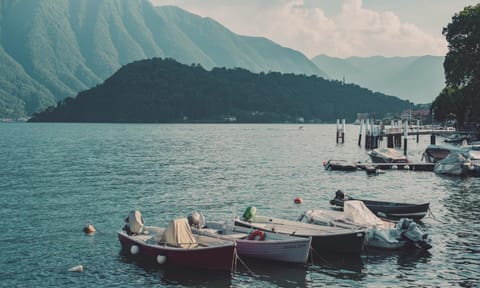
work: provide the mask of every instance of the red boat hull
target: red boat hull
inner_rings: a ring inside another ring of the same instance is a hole
[[[124,233],[120,232],[118,234],[119,240],[123,248],[129,251],[131,250],[132,245],[137,245],[139,249],[137,254],[134,256],[139,257],[145,260],[157,263],[157,258],[159,255],[164,256],[165,261],[162,265],[169,265],[181,266],[214,270],[232,271],[236,253],[235,246],[234,244],[230,245],[206,247],[188,249],[171,247],[154,245],[150,245],[143,241],[130,237]]]

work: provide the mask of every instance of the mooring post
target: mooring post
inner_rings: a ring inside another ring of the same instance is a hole
[[[372,149],[372,122],[370,122],[370,119],[367,119],[367,136],[365,138],[366,143],[365,148],[370,149]]]
[[[431,134],[431,138],[430,141],[431,139],[431,144],[434,145],[436,145],[436,137],[434,133]]]
[[[417,133],[416,142],[419,143],[419,138],[420,126],[420,122],[421,121],[417,120]]]
[[[361,144],[362,132],[364,120],[362,119],[360,122],[360,128],[358,140],[358,146],[362,147],[361,146]]]
[[[404,155],[407,156],[407,144],[408,128],[408,120],[405,120],[404,129]]]
[[[345,138],[345,125],[346,119],[342,119],[342,132],[341,130],[342,143],[343,145]]]
[[[338,145],[339,139],[339,119],[337,119],[336,122],[336,142]]]

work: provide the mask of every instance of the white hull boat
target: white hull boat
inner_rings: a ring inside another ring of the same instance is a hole
[[[192,228],[192,233],[200,235],[204,235],[221,239],[236,241],[237,255],[253,258],[274,261],[305,264],[307,263],[311,244],[311,238],[305,238],[276,233],[229,225],[224,222],[205,222],[205,224],[195,224],[195,222],[189,221]],[[189,220],[195,218],[195,213],[189,217]]]

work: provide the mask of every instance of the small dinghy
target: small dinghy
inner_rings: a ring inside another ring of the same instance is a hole
[[[325,170],[338,171],[354,171],[358,170],[358,169],[357,165],[353,162],[348,161],[344,160],[330,160],[326,162],[325,161],[324,166]]]
[[[362,199],[354,198],[345,194],[342,190],[337,190],[335,194],[335,198],[329,201],[331,205],[343,207],[345,201],[355,200],[359,200],[363,202],[373,213],[381,218],[385,218],[392,219],[396,220],[402,218],[410,218],[415,220],[419,220],[426,216],[429,209],[429,203],[414,204],[408,203],[404,203],[381,201],[368,200]]]
[[[393,148],[377,148],[372,150],[372,151],[368,153],[373,163],[409,163],[411,162],[407,159],[407,157],[397,150]]]
[[[383,220],[375,216],[365,205],[362,201],[352,200],[344,202],[344,208],[343,212],[330,210],[309,210],[305,212],[300,216],[299,220],[305,219],[307,223],[353,229],[368,229],[367,238],[367,246],[382,249],[393,250],[403,248],[410,248],[431,249],[431,240],[426,232],[425,234],[412,219],[405,218],[401,218],[397,224],[388,220]]]
[[[192,234],[187,218],[182,218],[171,221],[167,228],[151,226],[145,226],[140,211],[132,211],[126,220],[127,222],[123,230],[118,232],[118,238],[123,248],[130,252],[134,256],[157,264],[217,270],[232,271],[234,266],[234,262],[236,255],[235,242],[221,239],[204,235],[196,235]]]
[[[188,218],[193,234],[206,235],[217,238],[235,241],[237,248],[237,253],[242,256],[267,260],[294,263],[299,263],[303,264],[307,263],[311,242],[311,238],[305,238],[276,233],[229,225],[224,222],[205,222],[205,218],[202,213],[194,212]]]

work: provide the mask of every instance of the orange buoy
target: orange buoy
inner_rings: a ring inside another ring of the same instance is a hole
[[[89,234],[90,234],[90,235],[95,233],[96,231],[96,230],[92,223],[88,222],[84,227],[83,229],[84,233]]]
[[[296,204],[300,204],[304,201],[299,197],[298,197],[294,199],[294,203]]]

